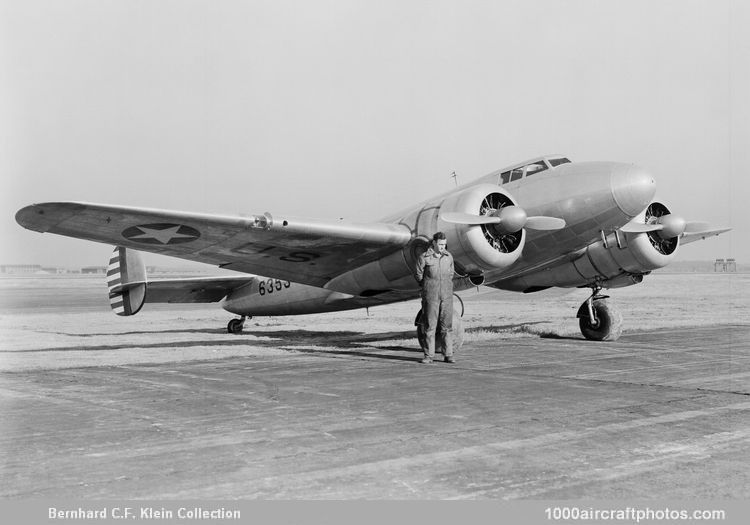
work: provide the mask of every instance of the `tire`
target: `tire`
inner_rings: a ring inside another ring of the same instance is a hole
[[[614,306],[604,299],[594,300],[593,307],[599,322],[598,326],[594,327],[591,323],[587,313],[579,317],[579,326],[582,334],[587,340],[602,341],[616,341],[622,335],[622,326],[623,322],[621,313]]]
[[[227,325],[227,329],[228,333],[237,334],[242,333],[244,323],[239,319],[231,319]]]

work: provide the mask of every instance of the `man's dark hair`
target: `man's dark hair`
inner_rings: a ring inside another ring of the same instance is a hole
[[[442,232],[436,232],[433,236],[433,240],[436,241],[441,240],[445,240],[447,239],[445,234]]]

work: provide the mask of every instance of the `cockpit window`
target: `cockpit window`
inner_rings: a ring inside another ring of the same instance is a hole
[[[540,161],[528,165],[524,168],[527,176],[541,172],[548,169],[547,165],[544,161]]]
[[[501,173],[499,177],[503,185],[520,179],[525,176],[529,176],[549,169],[550,165],[554,167],[560,164],[571,162],[566,158],[555,158],[557,159],[542,160],[538,160],[522,166]]]

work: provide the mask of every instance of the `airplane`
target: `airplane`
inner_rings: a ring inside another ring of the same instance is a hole
[[[341,311],[416,299],[421,294],[414,276],[415,263],[437,230],[445,232],[455,263],[454,291],[460,291],[481,285],[528,294],[551,288],[591,288],[591,294],[581,305],[576,315],[583,338],[599,341],[616,340],[622,333],[622,316],[602,290],[635,285],[654,270],[668,265],[681,245],[731,230],[687,221],[654,198],[656,186],[653,176],[637,165],[614,162],[572,162],[564,155],[546,155],[504,168],[374,222],[362,223],[302,218],[266,213],[247,216],[229,216],[77,202],[49,202],[27,206],[18,211],[15,218],[23,228],[115,245],[107,273],[110,304],[116,315],[135,316],[145,303],[219,303],[227,311],[239,316],[228,321],[227,332],[241,333],[246,319],[256,316],[279,316]],[[235,276],[149,280],[140,252],[149,252],[200,262],[241,273]],[[462,308],[454,313],[454,343],[458,349],[463,339]],[[415,320],[419,342],[425,345],[420,310]]]

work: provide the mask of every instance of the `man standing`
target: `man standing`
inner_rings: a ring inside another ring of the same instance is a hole
[[[454,363],[452,343],[453,293],[454,260],[451,254],[446,250],[447,242],[445,234],[441,232],[436,232],[433,237],[432,246],[417,260],[416,277],[422,291],[422,322],[425,333],[426,343],[425,355],[421,362],[425,364],[432,363],[435,353],[435,338],[438,325],[442,336],[443,351],[445,362]]]

